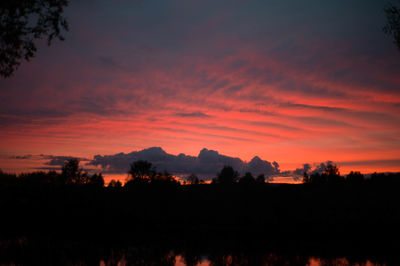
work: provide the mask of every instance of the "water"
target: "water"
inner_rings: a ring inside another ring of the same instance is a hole
[[[92,240],[74,239],[61,239],[57,240],[40,237],[36,238],[21,237],[4,240],[0,240],[0,265],[99,265],[103,266],[116,265],[120,266],[131,265],[164,265],[191,266],[232,265],[309,265],[313,266],[338,265],[400,265],[399,254],[395,251],[371,250],[358,249],[356,245],[352,250],[344,250],[337,247],[321,245],[321,250],[313,247],[299,246],[295,250],[291,247],[277,249],[272,247],[266,248],[254,246],[249,248],[245,245],[233,245],[229,247],[222,244],[213,245],[213,242],[208,244],[200,243],[187,245],[184,241],[179,245],[172,246],[170,242],[157,242],[149,241],[138,245],[130,244],[124,240],[108,240],[101,243]]]
[[[196,261],[189,261],[184,256],[171,253],[171,254],[162,260],[158,261],[142,261],[146,265],[155,265],[159,262],[166,265],[185,266],[191,265],[200,266],[225,265],[303,265],[312,266],[339,265],[343,266],[350,265],[363,265],[368,266],[383,265],[387,265],[386,263],[378,262],[373,262],[369,260],[361,261],[349,261],[346,257],[336,258],[321,258],[315,257],[303,258],[297,257],[297,260],[293,261],[293,258],[288,258],[271,253],[272,254],[265,254],[261,260],[256,257],[246,258],[231,254],[221,256],[216,258],[210,259],[206,256],[197,257]],[[117,261],[112,260],[108,261],[101,260],[99,264],[101,266],[115,265],[122,266],[136,264],[141,264],[140,261],[130,261],[124,257]],[[252,264],[257,261],[258,259],[258,263]]]

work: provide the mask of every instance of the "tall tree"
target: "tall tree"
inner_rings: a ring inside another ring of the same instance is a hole
[[[84,179],[87,175],[86,173],[82,173],[82,171],[79,167],[79,160],[75,158],[73,158],[64,162],[64,164],[62,168],[62,172],[61,176],[63,180],[64,183],[73,183],[78,184],[83,183],[83,177]]]

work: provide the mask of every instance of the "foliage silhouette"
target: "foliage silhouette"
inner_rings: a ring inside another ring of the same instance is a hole
[[[75,158],[72,158],[72,159],[65,161],[64,166],[63,164],[61,176],[63,180],[63,183],[67,183],[65,184],[72,183],[79,184],[84,183],[83,179],[87,177],[87,174],[81,172],[83,171],[79,168],[79,160]]]
[[[338,184],[342,182],[343,180],[343,179],[340,175],[339,169],[336,164],[329,163],[326,167],[324,172],[325,173],[321,174],[326,176],[326,181],[331,184]]]
[[[302,178],[303,183],[307,184],[310,183],[311,183],[310,176],[305,170],[303,173],[303,180]]]
[[[68,24],[66,20],[63,16],[63,10],[68,4],[68,0],[2,0],[0,3],[0,76],[7,77],[11,76],[13,72],[17,69],[23,59],[29,61],[34,55],[37,49],[34,40],[46,37],[49,46],[55,37],[60,40],[64,40],[62,33],[63,30],[68,30]]]
[[[236,171],[230,166],[224,166],[220,173],[218,173],[216,182],[220,184],[231,184],[235,182],[239,175],[240,174]]]
[[[250,172],[247,172],[243,177],[239,179],[239,184],[245,185],[254,184],[256,181]]]
[[[127,182],[140,183],[148,183],[153,176],[155,175],[155,171],[152,168],[152,163],[151,163],[147,161],[140,160],[134,162],[130,165],[130,169],[128,173],[130,177]]]
[[[256,181],[258,183],[265,183],[266,179],[265,180],[265,175],[263,174],[261,174],[257,176]]]
[[[178,183],[171,174],[166,171],[158,173],[151,175],[150,180],[150,184],[165,185],[178,185]]]
[[[108,187],[111,188],[120,188],[122,187],[122,183],[118,180],[117,181],[113,179],[109,182]]]
[[[354,171],[356,172],[351,171],[346,177],[346,181],[350,184],[356,186],[360,185],[364,183],[365,179],[364,175],[359,172],[360,171]]]
[[[397,1],[397,4],[394,4],[394,2],[388,3],[384,10],[386,14],[387,22],[387,23],[383,29],[383,31],[387,34],[392,36],[393,38],[393,42],[397,47],[400,51],[400,1]]]
[[[340,175],[339,169],[336,164],[329,163],[328,164],[323,171],[323,173],[316,173],[309,175],[305,172],[304,171],[303,179],[303,183],[317,185],[329,184],[330,185],[337,185],[341,184],[346,180],[341,176]]]
[[[87,184],[96,185],[94,186],[104,187],[104,179],[101,173],[100,174],[96,174],[97,173],[93,174],[93,175],[89,177]]]
[[[47,182],[52,182],[52,180],[58,180],[62,184],[88,185],[92,185],[100,187],[104,187],[104,179],[101,173],[99,174],[96,173],[91,176],[86,172],[83,172],[79,165],[79,160],[75,158],[70,159],[65,161],[61,171],[61,174],[58,178],[56,172],[49,172],[51,175],[50,179],[47,179]],[[32,173],[29,178],[32,179]],[[42,174],[43,177],[47,175]],[[40,177],[40,171],[39,174]]]
[[[187,178],[186,176],[186,181],[187,183],[192,185],[196,185],[200,183],[200,181],[197,175],[193,174],[189,175]]]

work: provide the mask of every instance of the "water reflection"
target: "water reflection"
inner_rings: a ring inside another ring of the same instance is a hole
[[[355,262],[351,262],[346,258],[323,258],[309,257],[304,260],[299,258],[297,261],[289,260],[284,256],[278,256],[275,254],[269,254],[264,257],[266,259],[254,264],[254,259],[244,258],[240,258],[234,255],[225,255],[215,260],[210,259],[206,256],[202,256],[195,262],[186,260],[188,259],[181,255],[172,255],[172,252],[167,260],[162,260],[158,263],[154,261],[130,261],[125,258],[122,258],[118,261],[108,261],[100,260],[100,266],[116,265],[120,266],[131,265],[156,265],[159,263],[163,265],[188,266],[190,265],[197,266],[229,265],[297,265],[320,266],[332,266],[363,265],[367,266],[382,265],[388,265],[385,263],[374,263],[369,260]]]
[[[337,265],[399,265],[398,255],[381,256],[361,255],[339,255],[329,254],[319,255],[302,252],[297,253],[292,250],[273,252],[267,250],[239,249],[210,248],[202,245],[189,248],[185,245],[178,248],[172,248],[167,245],[154,245],[133,246],[97,245],[93,242],[67,241],[33,241],[26,238],[19,238],[14,240],[0,241],[0,265],[99,265],[103,266],[150,265],[206,266],[231,265],[310,265],[314,266]]]
[[[100,266],[119,265],[117,266],[136,265],[164,265],[187,266],[206,266],[229,265],[297,265],[320,266],[338,266],[357,265],[361,266],[388,265],[387,263],[381,262],[373,262],[369,260],[352,261],[345,257],[337,258],[305,257],[298,255],[279,255],[274,253],[258,254],[229,254],[217,255],[213,254],[209,255],[199,255],[195,257],[182,255],[171,252],[161,258],[153,257],[139,257],[128,253],[120,254],[121,258],[117,259],[115,257],[108,260],[100,260]]]

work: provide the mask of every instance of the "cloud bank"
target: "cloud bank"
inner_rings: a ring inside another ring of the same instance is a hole
[[[93,160],[88,163],[95,166],[99,166],[107,173],[127,173],[129,169],[129,165],[134,161],[141,160],[146,160],[150,162],[156,167],[157,171],[167,171],[176,175],[184,175],[194,173],[203,178],[211,177],[215,177],[218,172],[226,165],[230,165],[240,173],[251,172],[253,175],[264,174],[268,176],[275,175],[280,173],[278,162],[270,162],[263,160],[256,156],[248,163],[238,158],[226,156],[218,153],[218,151],[210,150],[203,148],[197,156],[190,156],[182,153],[178,155],[167,154],[161,147],[151,147],[153,148],[144,149],[140,151],[134,151],[130,153],[120,153],[112,155],[95,155]]]

